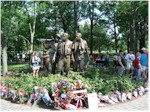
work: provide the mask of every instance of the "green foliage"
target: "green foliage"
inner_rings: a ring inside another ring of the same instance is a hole
[[[126,92],[131,91],[136,88],[140,85],[143,85],[143,81],[140,80],[136,81],[130,79],[128,74],[126,74],[126,75],[122,77],[118,76],[118,74],[116,72],[115,68],[111,67],[108,67],[110,68],[103,70],[105,69],[95,69],[94,71],[94,69],[87,71],[85,77],[86,77],[90,78],[91,82],[90,81],[92,88],[90,89],[93,89],[94,88],[96,92],[102,92],[104,94],[109,94],[109,92],[114,90],[119,89],[119,91],[122,87],[122,92]]]
[[[133,10],[136,9],[135,19],[137,27],[136,29],[137,37],[135,38],[140,38],[139,35],[140,35],[139,28],[140,28],[139,26],[139,22],[142,20],[144,20],[144,23],[148,23],[148,1],[129,1],[125,2],[123,1],[119,1],[117,6],[116,9],[116,16],[117,22],[116,20],[118,27],[119,25],[119,31],[123,36],[122,40],[121,38],[119,44],[123,49],[123,44],[125,44],[124,46],[130,43],[127,43],[127,38],[128,40],[129,36],[131,36],[130,38],[134,37],[132,35],[131,27],[130,27],[132,23],[131,20],[132,22],[133,14]],[[146,35],[147,35],[147,33],[149,32],[145,31]],[[133,44],[132,42],[129,44]],[[138,39],[137,40],[138,42]],[[131,48],[132,50],[132,47]]]
[[[130,79],[128,74],[122,77],[118,76],[115,69],[111,67],[107,68],[109,69],[91,69],[87,71],[86,72],[84,76],[84,77],[80,75],[80,73],[71,71],[69,77],[63,76],[59,74],[51,75],[53,74],[48,74],[45,76],[43,75],[39,77],[33,77],[32,74],[27,74],[23,73],[19,76],[14,76],[6,79],[1,82],[5,83],[3,84],[6,85],[9,83],[11,83],[10,89],[14,89],[15,88],[18,90],[22,89],[26,91],[26,97],[28,97],[33,91],[34,86],[42,86],[49,90],[48,91],[51,95],[53,91],[51,87],[51,83],[55,82],[59,82],[61,80],[67,80],[72,83],[75,84],[79,78],[81,81],[89,87],[87,89],[89,93],[96,92],[101,92],[108,95],[111,91],[116,90],[122,90],[122,92],[126,92],[131,91],[139,87],[139,86],[144,84],[143,81],[139,80],[135,81]],[[65,88],[64,91],[65,93]]]
[[[96,51],[100,46],[103,49],[112,49],[114,43],[110,39],[114,39],[114,35],[112,25],[115,20],[118,31],[117,33],[119,47],[126,49],[125,45],[127,44],[127,38],[129,34],[129,30],[132,8],[137,7],[136,20],[138,23],[141,19],[145,19],[145,23],[148,23],[148,1],[125,1],[127,2],[121,1],[94,1],[93,5],[94,9],[94,13],[93,22],[94,22],[93,29],[93,43],[93,47]],[[33,1],[2,1],[1,3],[2,27],[2,31],[4,32],[4,36],[8,39],[8,50],[13,51],[11,50],[20,51],[29,51],[30,41],[30,31],[29,24],[33,19],[34,10],[34,6]],[[38,46],[40,44],[36,42],[36,38],[52,38],[55,34],[64,30],[70,34],[70,39],[73,40],[74,24],[75,19],[74,14],[74,1],[36,1],[37,5],[37,14],[35,32],[34,45]],[[89,19],[91,15],[91,1],[78,1],[77,16],[77,22],[80,22],[80,20]],[[78,25],[79,29],[83,35],[83,38],[87,40],[89,47],[91,43],[90,38],[90,23],[86,23],[83,28],[79,23]],[[120,32],[123,38],[119,38]],[[107,34],[112,33],[111,37]],[[10,27],[10,32],[7,31]],[[29,12],[30,17],[27,16]],[[28,10],[27,12],[26,6]]]
[[[30,64],[12,64],[8,65],[8,70],[11,71],[19,73],[23,72],[27,73],[30,72],[29,65]]]

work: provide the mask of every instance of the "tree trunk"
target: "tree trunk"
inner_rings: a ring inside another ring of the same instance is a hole
[[[145,35],[146,31],[145,30],[145,26],[144,21],[141,21],[140,26],[140,40],[139,38],[140,44],[140,49],[143,47],[145,47]]]
[[[137,51],[137,47],[136,34],[136,14],[135,16],[136,12],[136,9],[134,7],[133,14],[133,36],[132,47],[135,54]]]
[[[57,31],[57,26],[56,28],[57,22],[57,14],[55,9],[55,19],[54,26],[55,28],[53,37],[54,36],[55,38]]]
[[[131,11],[130,18],[130,39],[129,46],[129,50],[133,50],[133,45],[132,47],[133,41],[133,24],[132,26],[133,22],[132,19],[133,21],[132,13]]]
[[[128,32],[127,43],[127,50],[129,53],[130,47],[130,34]]]
[[[144,25],[143,34],[143,47],[146,47],[146,42],[145,44],[146,40],[146,23],[144,21]]]
[[[30,44],[31,42],[30,47],[30,53],[34,52],[33,51],[33,44],[35,31],[36,19],[37,16],[36,11],[36,2],[34,0],[34,16],[33,25],[31,27],[31,23],[29,23],[30,33],[31,38],[30,42],[31,40]],[[29,12],[28,11],[28,13],[29,13]]]
[[[90,54],[94,53],[93,52],[93,25],[94,11],[94,1],[91,2],[92,4],[90,8],[90,19],[91,23],[90,36]]]
[[[6,75],[8,71],[8,67],[7,58],[7,40],[5,36],[4,38],[3,32],[1,36],[2,36],[2,68],[3,66],[2,73],[4,75]]]
[[[101,48],[100,45],[98,49],[100,55],[101,52]]]
[[[2,73],[3,75],[7,75],[8,69],[8,64],[7,59],[8,61],[7,57],[8,59],[7,54],[7,39],[5,35],[4,35],[2,31],[1,32],[2,36],[1,34],[2,38],[2,67],[3,65]],[[9,15],[10,13],[9,17],[8,28],[7,32],[8,31],[6,35],[9,37],[10,36],[11,28],[11,24],[12,18],[11,11],[12,3],[10,0],[9,4],[10,2],[10,6]]]
[[[138,43],[138,35],[137,31],[138,33],[138,28],[137,24],[139,23],[136,22],[136,18],[135,20],[135,24],[134,33],[135,45],[135,49],[134,53],[138,52],[137,51],[138,45],[137,47]]]
[[[136,2],[131,2],[132,6],[133,5],[133,9],[131,11],[131,19],[130,23],[132,23],[130,27],[130,36],[131,34],[130,38],[131,36],[131,41],[130,45],[131,47],[131,51],[132,49],[135,54],[137,51],[137,42],[139,41],[135,40],[138,38],[136,38],[137,34],[136,36],[136,29],[137,31],[136,26],[137,28],[136,21],[136,15],[137,9]],[[132,3],[133,3],[134,4],[132,4]]]
[[[77,5],[77,1],[74,1],[74,40],[76,38],[77,26],[77,7],[78,9]]]
[[[132,48],[135,53],[135,19],[133,14],[133,35]]]
[[[33,46],[34,36],[34,32],[31,32],[31,36],[30,34],[31,38],[30,43],[30,53],[34,52],[33,51]]]
[[[116,18],[114,13],[114,19],[113,23],[114,25],[114,31],[115,43],[115,47],[116,53],[119,51],[117,50],[118,48],[117,36],[116,29],[116,23],[115,18]]]

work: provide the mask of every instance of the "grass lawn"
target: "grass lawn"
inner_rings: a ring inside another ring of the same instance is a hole
[[[28,73],[26,72],[31,72],[31,68],[29,68],[29,64],[9,64],[8,67],[8,71],[19,72],[23,72]]]
[[[20,72],[28,73],[32,73],[32,69],[30,64],[30,67],[28,63],[11,63],[13,64],[8,64],[8,71],[11,72],[22,73]],[[110,65],[111,67],[113,63],[112,62],[112,58],[110,58]],[[87,64],[88,59],[84,60],[86,61],[85,64]],[[2,66],[0,66],[1,71],[2,70]],[[41,68],[40,71],[43,71]],[[92,64],[90,63],[89,63],[90,65]],[[91,61],[90,60],[90,62],[91,62]]]

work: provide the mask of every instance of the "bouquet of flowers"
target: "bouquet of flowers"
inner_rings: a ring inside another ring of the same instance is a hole
[[[19,90],[18,95],[19,95],[19,99],[20,103],[23,103],[23,99],[25,95],[25,91],[23,90]]]
[[[11,100],[16,101],[17,91],[14,89],[12,89],[9,94],[9,96],[13,99]]]
[[[136,89],[135,90],[134,89],[132,93],[133,95],[133,96],[137,98],[138,97],[138,93]]]
[[[127,100],[126,95],[126,93],[122,93],[122,97],[121,101],[124,102]]]
[[[126,98],[130,100],[132,99],[132,93],[131,92],[127,92],[126,94]]]
[[[138,91],[139,95],[142,96],[145,92],[145,90],[143,86],[139,86]]]
[[[103,101],[109,104],[117,104],[115,102],[110,99],[108,95],[105,95],[101,97],[101,101]]]
[[[100,107],[104,107],[107,106],[101,103],[102,93],[100,91],[97,95],[98,101],[98,106]]]
[[[71,95],[70,95],[69,91],[71,91],[71,87],[70,89],[71,85],[71,83],[69,81],[65,80],[61,80],[61,81],[57,83],[55,82],[51,84],[53,93],[52,95],[54,98],[55,105],[58,106],[63,107],[61,108],[68,110],[72,108],[70,107],[69,109],[69,106],[73,106],[71,105],[69,105],[70,99],[71,99]]]
[[[4,85],[0,84],[0,97],[4,96],[3,95],[3,86]]]
[[[34,89],[34,93],[30,95],[30,97],[27,103],[29,105],[31,105],[32,101],[34,101],[34,105],[36,105],[41,99],[42,97],[42,99],[47,106],[50,106],[52,102],[52,101],[50,97],[47,89],[43,87],[39,86],[35,86]]]
[[[119,102],[117,96],[113,91],[110,95],[110,99],[116,103],[118,103]]]
[[[80,107],[83,107],[83,101],[85,97],[85,93],[74,93],[72,92],[78,90],[82,89],[86,89],[87,86],[83,84],[81,80],[78,80],[77,83],[74,84],[69,82],[68,80],[61,80],[61,81],[57,83],[55,82],[51,84],[53,93],[54,101],[56,104],[56,106],[59,106],[63,108],[64,109],[68,110],[72,110],[76,109]]]
[[[144,84],[144,90],[145,88],[144,92],[148,92],[149,87],[148,86],[148,82],[147,80]]]
[[[76,106],[77,108],[84,107],[83,102],[87,108],[88,107],[86,99],[87,97],[87,93],[86,92],[82,92],[80,93],[75,93],[74,95],[74,99],[76,102]],[[84,85],[81,80],[77,80],[77,83],[75,83],[74,90],[77,90],[75,91],[80,90],[86,90],[87,89],[87,85]]]
[[[116,95],[118,100],[121,101],[122,100],[120,91],[116,90],[117,91],[114,91],[115,96]]]
[[[8,87],[4,86],[2,88],[2,97],[8,98],[9,93],[8,90],[9,90]]]

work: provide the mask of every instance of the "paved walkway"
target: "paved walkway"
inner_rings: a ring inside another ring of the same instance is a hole
[[[149,94],[147,93],[143,96],[138,98],[131,101],[130,101],[123,103],[113,105],[105,107],[103,107],[99,108],[99,111],[148,111],[149,109]],[[11,103],[10,101],[7,101],[3,99],[0,99],[0,103],[1,105],[0,110],[1,112],[4,111],[21,111],[19,110],[24,111],[41,111],[39,112],[43,111],[41,112],[46,111],[52,111],[52,110],[44,108],[38,107],[31,107],[26,105],[18,104]],[[80,110],[77,111],[81,111],[79,112],[83,111],[81,112],[89,111],[87,109],[84,109]]]

